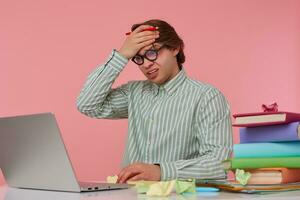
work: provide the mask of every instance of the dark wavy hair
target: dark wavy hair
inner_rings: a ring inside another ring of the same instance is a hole
[[[141,25],[148,25],[156,27],[159,27],[158,32],[159,30],[160,37],[155,41],[163,45],[168,49],[173,50],[179,47],[179,52],[176,57],[179,68],[182,69],[182,65],[185,61],[184,47],[184,43],[183,41],[176,32],[174,28],[168,23],[162,20],[157,19],[154,19],[146,21],[145,22],[132,25],[131,31],[133,31],[138,27]]]

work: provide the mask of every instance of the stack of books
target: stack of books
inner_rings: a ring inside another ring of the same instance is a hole
[[[240,144],[234,145],[233,154],[233,158],[224,161],[224,168],[227,170],[243,169],[245,172],[249,172],[251,175],[246,184],[253,185],[275,185],[294,184],[300,181],[300,113],[284,112],[260,112],[258,113],[254,113],[238,114],[234,115],[235,121],[233,125],[239,127],[240,137]]]
[[[224,169],[234,171],[240,168],[251,175],[246,185],[241,183],[236,180],[226,180],[200,179],[196,181],[196,186],[216,187],[226,191],[248,193],[266,193],[278,191],[300,190],[300,114],[288,112],[268,111],[268,112],[240,114],[234,115],[235,121],[234,126],[240,127],[240,144],[234,145],[234,155],[231,159],[224,161]]]

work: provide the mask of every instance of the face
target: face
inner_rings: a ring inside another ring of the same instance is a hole
[[[148,59],[144,58],[144,62],[141,66],[140,64],[139,67],[142,72],[146,77],[147,79],[156,84],[159,85],[163,84],[175,77],[179,72],[180,71],[178,65],[176,58],[176,54],[177,55],[179,51],[178,49],[172,50],[168,49],[157,43],[154,43],[153,45],[145,47],[138,52],[138,55],[145,55],[145,52],[150,49],[161,49],[158,51],[157,58],[155,61],[149,61]]]

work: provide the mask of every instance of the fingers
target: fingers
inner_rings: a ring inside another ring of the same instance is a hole
[[[138,38],[151,35],[159,35],[159,31],[145,31],[137,33],[136,32],[135,37]]]
[[[117,176],[118,176],[117,183],[119,183],[121,178],[123,177],[129,166],[128,166],[124,168],[123,168]]]
[[[159,34],[158,31],[149,31],[145,30],[145,29],[153,27],[148,25],[142,25],[137,28],[128,36],[119,50],[119,53],[128,59],[130,59],[142,48],[155,42],[156,39],[159,38]]]
[[[159,38],[159,32],[157,31],[142,31],[144,32],[140,32],[132,36],[134,41],[138,44],[144,42],[148,40],[155,39]]]
[[[146,36],[139,38],[136,39],[136,43],[138,44],[143,42],[146,41],[154,39],[156,39],[160,36],[158,35],[148,35],[150,36]]]
[[[152,40],[149,40],[142,42],[137,45],[138,48],[140,49],[151,44],[155,42],[155,39],[150,39]]]
[[[159,32],[157,31],[145,31],[144,29],[148,28],[146,27],[152,27],[150,26],[141,25],[141,26],[137,28],[138,30],[138,28],[142,30],[143,31],[139,31],[134,34],[133,35],[134,39],[137,44],[145,42],[149,40],[151,40],[159,38]]]
[[[118,174],[118,178],[117,183],[124,183],[130,178],[137,175],[138,174],[142,172],[139,166],[139,164],[134,164],[130,165],[121,170],[122,171]]]
[[[118,183],[125,183],[130,180],[131,181],[146,180],[159,181],[160,179],[161,174],[160,173],[160,167],[156,165],[151,164],[139,163],[134,163],[123,169],[118,176],[119,176],[117,182]]]
[[[133,32],[133,33],[137,33],[142,32],[146,29],[149,28],[155,28],[155,27],[148,25],[141,25],[137,27]]]
[[[138,174],[134,176],[133,176],[126,181],[136,181],[145,180],[146,179],[144,175],[144,173],[139,173],[141,174]]]
[[[140,171],[136,170],[126,170],[128,171],[124,171],[118,178],[117,183],[126,183],[128,179],[129,179],[141,173]]]
[[[141,171],[136,168],[130,169],[130,168],[126,170],[124,170],[124,171],[118,178],[117,183],[126,183],[126,181],[132,177],[133,177],[141,173]]]
[[[131,178],[138,175],[139,173],[140,175],[140,172],[134,171],[128,171],[124,173],[123,176],[121,176],[119,181],[116,183],[125,183]]]

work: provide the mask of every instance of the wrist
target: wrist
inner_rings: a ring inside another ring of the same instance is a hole
[[[166,181],[170,180],[175,179],[178,177],[178,172],[176,167],[175,162],[162,162],[160,163],[161,179],[162,181]]]
[[[161,179],[161,171],[160,164],[158,163],[153,163],[153,164],[156,168],[156,176],[155,180],[160,181]]]
[[[126,52],[121,49],[119,50],[117,50],[120,55],[129,60],[131,58]]]

